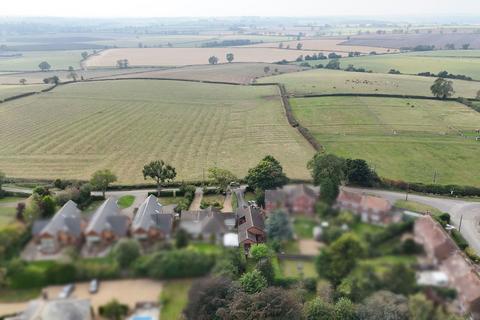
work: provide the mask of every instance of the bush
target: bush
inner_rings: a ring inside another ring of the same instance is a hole
[[[177,250],[157,252],[149,256],[142,257],[135,266],[136,272],[139,276],[147,276],[158,279],[165,279],[191,277],[202,276],[210,272],[215,263],[215,259],[213,255],[185,249],[181,250]]]
[[[261,272],[257,270],[253,270],[253,271],[243,274],[239,281],[242,288],[245,292],[251,294],[260,292],[260,291],[268,286],[267,280],[265,278],[261,273]]]
[[[76,278],[76,269],[74,265],[70,264],[54,264],[46,270],[45,274],[46,280],[48,284],[64,284],[74,282]]]
[[[116,299],[112,300],[108,303],[104,305],[100,306],[98,311],[101,316],[108,319],[113,320],[120,320],[125,318],[129,311],[129,309],[128,305],[122,304],[117,301]]]
[[[463,237],[459,231],[454,229],[454,230],[451,231],[451,234],[452,238],[461,250],[465,250],[469,245],[465,238]]]
[[[480,256],[476,254],[475,250],[473,248],[469,247],[468,246],[465,250],[466,255],[475,263],[480,263]]]
[[[115,258],[121,268],[125,268],[131,265],[140,255],[140,245],[137,240],[121,239],[115,246],[113,252]]]
[[[270,256],[270,251],[269,247],[265,244],[255,244],[251,247],[250,252],[250,253],[253,259],[258,262],[259,261],[263,259],[268,259]]]
[[[107,261],[94,259],[90,260],[84,259],[76,262],[76,281],[87,281],[93,279],[105,280],[110,279],[114,279],[120,277],[120,271],[117,263],[111,261]]]
[[[393,180],[382,178],[381,181],[381,187],[394,189],[405,190],[409,190],[422,193],[431,194],[445,195],[450,196],[456,196],[471,197],[480,196],[480,188],[471,186],[449,185],[426,184],[420,183],[408,183],[404,181],[398,180]]]

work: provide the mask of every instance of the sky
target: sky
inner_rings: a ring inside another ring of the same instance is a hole
[[[384,16],[409,15],[433,17],[439,15],[472,15],[476,13],[480,16],[480,0],[342,0],[338,1],[312,0],[291,1],[281,0],[239,0],[235,1],[221,0],[136,0],[132,1],[110,0],[84,0],[80,1],[68,0],[0,0],[0,16],[34,16],[95,17],[180,17],[193,16],[198,17],[245,16],[366,16],[380,18]]]

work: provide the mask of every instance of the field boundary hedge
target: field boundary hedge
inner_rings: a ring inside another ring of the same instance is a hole
[[[390,98],[394,98],[413,99],[426,100],[447,101],[454,101],[458,102],[458,98],[450,98],[440,99],[435,97],[415,95],[386,94],[366,93],[331,93],[329,94],[313,94],[291,95],[295,98],[311,98],[334,97],[367,97]]]

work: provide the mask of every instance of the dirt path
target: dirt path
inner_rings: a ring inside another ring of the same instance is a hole
[[[232,201],[232,193],[230,192],[229,191],[226,195],[223,206],[222,212],[227,213],[233,212]]]
[[[299,241],[299,245],[300,253],[303,255],[315,256],[319,254],[319,249],[324,245],[312,239],[302,239],[300,240]]]
[[[203,196],[203,189],[199,187],[197,187],[195,192],[195,196],[189,208],[190,211],[193,211],[200,210],[200,207]]]

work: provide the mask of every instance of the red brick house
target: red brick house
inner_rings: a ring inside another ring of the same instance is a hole
[[[340,209],[346,210],[358,215],[361,217],[362,222],[380,225],[386,225],[398,222],[401,220],[401,215],[393,212],[392,210],[392,206],[388,200],[382,198],[364,194],[341,190],[336,202],[336,207]]]
[[[270,190],[265,190],[265,209],[267,212],[271,212],[277,209],[283,209],[291,213],[315,214],[315,205],[319,197],[319,193],[318,188],[304,184],[297,184],[295,185],[285,185],[282,189]]]

